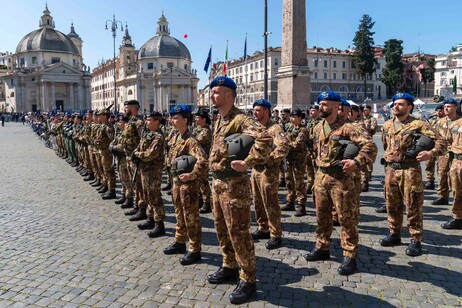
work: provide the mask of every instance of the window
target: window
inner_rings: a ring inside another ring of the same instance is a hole
[[[240,67],[239,72],[242,73],[242,67]]]
[[[51,60],[52,65],[53,64],[58,63],[60,62],[60,58],[58,57],[52,57]]]
[[[37,57],[32,57],[32,62],[33,64],[37,64]],[[75,59],[74,60],[75,62]]]
[[[128,95],[132,95],[133,93],[134,92],[130,89],[128,92]]]
[[[250,80],[252,83],[253,79],[253,74],[250,74]]]
[[[347,73],[342,73],[342,79],[345,80],[347,79]]]
[[[327,79],[329,78],[327,76],[329,75],[326,73],[323,74],[324,77],[322,78]]]
[[[277,66],[278,66],[278,62],[279,60],[280,59],[276,58],[275,59],[274,65]]]
[[[336,80],[337,74],[335,73],[333,73],[333,79]]]
[[[342,68],[346,68],[346,61],[343,61],[342,64]]]
[[[337,61],[333,61],[333,67],[336,68],[337,67],[336,62]]]
[[[317,79],[318,79],[318,72],[314,72],[314,78]]]
[[[441,72],[440,76],[443,77],[447,76],[446,75],[446,72]]]
[[[318,61],[316,58],[314,61],[314,67],[318,67]]]
[[[250,66],[250,70],[253,70],[253,63],[251,63]]]
[[[327,68],[328,66],[328,61],[326,60],[324,60],[324,67]]]
[[[22,67],[25,63],[25,59],[24,58],[20,58],[20,64]]]
[[[256,62],[255,65],[255,69],[258,69],[258,62]]]

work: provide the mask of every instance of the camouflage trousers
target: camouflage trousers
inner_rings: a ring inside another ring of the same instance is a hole
[[[102,172],[101,165],[99,158],[98,150],[96,149],[92,146],[90,150],[91,159],[93,168],[94,168],[94,174],[97,179],[101,182],[103,182]]]
[[[390,167],[386,167],[385,184],[386,207],[388,214],[388,221],[390,232],[400,234],[403,222],[403,211],[405,205],[406,207],[409,232],[414,240],[421,241],[423,233],[423,194],[424,186],[422,180],[422,175],[420,166],[402,170],[396,170]]]
[[[140,178],[140,172],[141,166],[139,169],[137,178],[136,178],[134,183],[132,182],[133,191],[133,195],[137,196],[136,197],[136,202],[138,206],[144,209],[148,208],[147,207],[147,203],[143,200],[142,191],[142,184]],[[135,171],[136,166],[129,156],[126,156],[128,170],[130,179],[132,180]]]
[[[437,192],[438,196],[447,199],[449,198],[449,172],[450,168],[449,159],[449,153],[445,154],[447,155],[440,156],[438,157],[437,164],[437,170],[439,181]]]
[[[435,167],[437,158],[431,158],[430,160],[426,161],[426,169],[425,167],[426,175],[426,180],[429,182],[435,182]]]
[[[360,182],[363,183],[367,183],[372,180],[371,179],[373,170],[373,163],[367,163],[361,167],[360,170]]]
[[[105,184],[108,188],[108,190],[115,190],[116,181],[116,177],[115,172],[112,165],[113,161],[113,156],[110,150],[108,149],[100,149],[99,152],[101,158],[101,162],[103,171],[103,179],[105,183]]]
[[[252,283],[256,281],[256,261],[254,244],[250,234],[251,214],[250,208],[251,204],[251,197],[250,178],[246,175],[222,179],[214,179],[212,183],[212,195],[214,222],[217,236],[223,257],[223,266],[231,268],[236,268],[238,264],[241,269],[240,274],[240,279],[247,282]]]
[[[307,180],[307,184],[306,184],[308,188],[312,188],[314,184],[315,174],[315,163],[312,158],[309,152],[306,157],[306,166]]]
[[[129,174],[127,161],[125,155],[120,153],[117,159],[118,160],[117,165],[119,178],[122,184],[122,191],[123,195],[127,198],[132,198],[133,196],[133,189],[131,179]]]
[[[147,208],[147,216],[153,218],[155,222],[160,222],[164,221],[165,217],[165,209],[162,198],[161,189],[162,177],[162,173],[163,165],[146,165],[140,162],[139,173],[139,180],[141,187],[139,205],[142,208]]]
[[[282,238],[281,211],[279,204],[278,195],[279,165],[269,167],[257,167],[252,170],[251,178],[251,182],[256,218],[258,224],[258,228],[265,233],[270,232],[272,237]]]
[[[319,171],[316,174],[313,190],[317,216],[316,247],[323,250],[328,250],[332,241],[331,238],[333,228],[332,217],[332,211],[334,207],[338,215],[338,220],[342,228],[341,235],[341,245],[344,257],[355,258],[357,254],[359,238],[358,232],[359,214],[359,207],[357,203],[358,197],[358,190],[353,175],[340,172],[333,174],[326,174]]]
[[[197,180],[186,183],[181,182],[178,177],[173,177],[172,200],[175,208],[175,212],[177,223],[176,222],[175,242],[183,244],[189,239],[189,251],[196,253],[201,251],[201,242],[202,238],[201,227],[198,204],[199,190],[199,184]]]
[[[207,173],[199,177],[198,182],[199,180],[200,194],[200,195],[204,203],[209,201],[211,197],[211,190],[209,182],[209,176],[208,171]]]
[[[91,163],[91,158],[88,145],[84,145],[83,147],[83,151],[84,155],[83,154],[84,160],[84,166],[87,171],[89,174],[93,174],[94,173],[92,164]]]
[[[297,201],[297,204],[305,205],[307,201],[306,186],[304,180],[306,169],[306,159],[300,159],[298,160],[287,160],[287,171],[285,175],[288,194],[286,198],[287,202],[292,202]]]
[[[361,184],[362,178],[359,170],[358,170],[353,173],[354,177],[355,189],[356,190],[355,195],[356,200],[355,198],[354,204],[358,207],[359,210],[360,204]],[[339,221],[338,213],[337,212],[336,207],[333,207],[332,210],[332,217],[333,221]]]
[[[450,173],[451,184],[453,193],[454,200],[453,209],[452,207],[453,218],[458,219],[462,219],[462,160],[454,159],[451,164]]]

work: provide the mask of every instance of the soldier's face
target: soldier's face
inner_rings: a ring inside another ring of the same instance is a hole
[[[371,109],[365,108],[364,107],[363,114],[366,118],[367,117],[371,114]]]
[[[440,116],[441,111],[443,114],[444,117],[444,115],[448,116],[452,116],[456,114],[457,110],[457,106],[453,104],[445,104],[444,106],[444,110],[437,110],[436,113],[439,118],[442,117],[442,116]]]
[[[233,96],[231,90],[226,87],[220,86],[216,86],[212,88],[211,95],[211,99],[215,108],[220,108],[229,104],[229,101],[234,101],[229,99],[229,96]]]
[[[206,122],[205,118],[203,118],[199,116],[195,116],[195,121],[196,125],[201,126],[205,125],[205,120]]]
[[[118,128],[123,131],[125,127],[125,122],[121,120],[118,122]]]
[[[394,105],[392,109],[392,112],[394,116],[403,116],[407,114],[409,114],[412,109],[412,105],[407,101],[403,99],[399,99],[394,102]]]
[[[291,115],[290,117],[290,121],[293,125],[297,126],[301,124],[301,122],[302,118],[294,115]]]
[[[179,114],[175,114],[177,115],[172,116],[172,125],[174,128],[179,130],[184,128],[187,127],[188,120],[180,115]]]
[[[157,129],[160,125],[160,124],[159,120],[155,119],[151,117],[147,117],[145,121],[145,124],[148,129],[148,130],[153,131]]]
[[[94,115],[90,114],[85,115],[87,116],[87,120],[91,122],[92,120],[93,122],[93,116]]]
[[[351,111],[348,118],[349,120],[353,121],[357,119],[359,115],[359,111],[351,110]]]
[[[287,122],[288,121],[290,117],[290,113],[285,112],[285,113],[282,114],[282,117],[285,122]]]
[[[343,117],[346,118],[349,116],[351,110],[352,109],[346,106],[339,105],[338,110],[338,115]]]
[[[330,101],[326,101],[324,100],[319,102],[319,112],[321,117],[325,118],[331,115],[334,111],[334,109],[338,110],[339,108],[339,104],[338,102]]]
[[[319,110],[315,109],[310,109],[310,115],[311,117],[316,119],[317,118],[319,117]]]
[[[264,107],[260,106],[255,106],[253,110],[255,120],[260,121],[264,119],[265,117],[265,113],[267,112]]]

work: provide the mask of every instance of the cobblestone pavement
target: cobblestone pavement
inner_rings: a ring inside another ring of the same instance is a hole
[[[163,195],[167,205],[167,236],[156,240],[150,239],[123,215],[123,211],[111,201],[105,201],[63,160],[59,158],[39,141],[28,127],[8,122],[5,127],[0,127],[0,307],[59,307],[177,307],[181,306],[218,307],[229,305],[228,297],[235,285],[211,285],[206,282],[206,275],[217,270],[221,261],[211,214],[203,215],[203,263],[185,267],[179,264],[179,256],[165,256],[161,250],[173,241],[175,217],[169,196]],[[403,230],[403,245],[385,249],[377,243],[387,232],[386,214],[376,214],[374,209],[382,203],[381,167],[376,164],[371,191],[362,195],[360,234],[359,272],[346,278],[336,273],[342,254],[339,244],[339,227],[334,231],[331,261],[307,262],[302,256],[314,246],[315,214],[310,200],[308,215],[300,219],[284,213],[283,221],[285,247],[271,252],[266,251],[263,242],[256,243],[258,294],[251,307],[291,306],[296,307],[329,307],[340,306],[363,307],[381,307],[404,306],[411,307],[462,306],[462,263],[461,232],[442,230],[439,225],[450,217],[450,207],[429,205],[436,197],[435,192],[425,193],[425,227],[423,255],[415,258],[407,257],[404,251],[409,241],[409,231]],[[285,194],[281,191],[281,201]]]

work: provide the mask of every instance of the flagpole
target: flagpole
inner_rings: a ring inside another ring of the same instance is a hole
[[[245,112],[247,115],[247,103],[248,97],[247,97],[248,79],[248,75],[247,60],[246,47],[245,50],[245,56],[244,54],[245,60],[245,95],[244,106]],[[247,34],[246,32],[245,43],[245,48],[247,44]]]
[[[211,66],[209,76],[209,92],[208,90],[209,95],[208,100],[209,98],[209,116],[211,116],[212,128],[213,126],[213,114],[212,110],[211,95],[211,89],[210,87],[212,75],[213,65],[213,61],[211,60]],[[211,44],[210,51],[210,59],[213,59],[212,58],[212,46]]]

